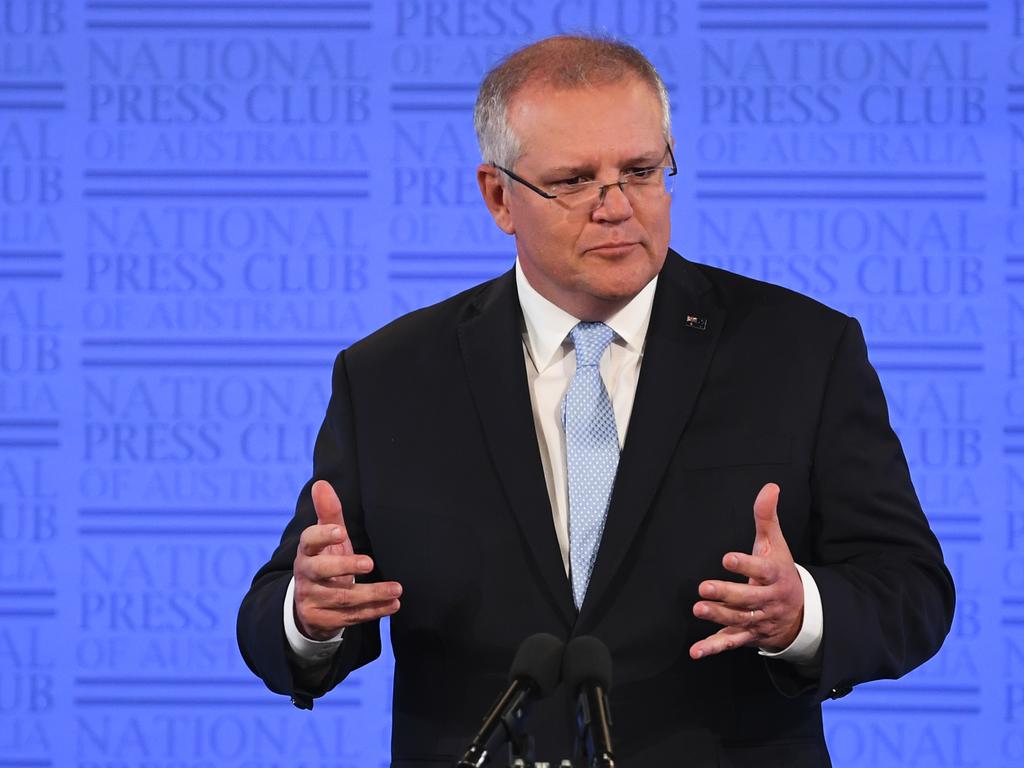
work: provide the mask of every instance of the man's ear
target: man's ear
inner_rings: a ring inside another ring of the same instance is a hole
[[[477,178],[479,187],[486,206],[500,229],[507,234],[514,234],[515,231],[507,199],[507,189],[501,182],[499,170],[490,164],[479,164],[477,171]]]

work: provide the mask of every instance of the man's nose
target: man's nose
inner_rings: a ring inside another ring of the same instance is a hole
[[[615,221],[629,218],[633,214],[632,206],[625,192],[624,182],[619,181],[609,184],[602,187],[597,206],[593,215],[596,220],[611,220]]]

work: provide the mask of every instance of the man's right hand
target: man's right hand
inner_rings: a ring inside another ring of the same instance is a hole
[[[304,635],[314,640],[326,640],[335,636],[342,628],[394,614],[400,607],[401,585],[396,582],[356,583],[356,575],[370,573],[374,566],[370,557],[354,553],[344,522],[341,503],[332,486],[327,481],[319,480],[311,487],[312,499],[318,522],[302,531],[294,564],[294,609],[297,626]]]

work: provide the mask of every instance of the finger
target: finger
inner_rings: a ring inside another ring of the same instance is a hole
[[[321,525],[317,524],[308,527],[301,532],[299,543],[299,551],[305,556],[315,556],[331,545],[339,545],[343,546],[348,542],[347,531],[343,526],[331,525]]]
[[[323,480],[318,480],[312,485],[311,494],[319,525],[336,525],[344,527],[344,522],[341,502],[330,483]]]
[[[357,610],[369,605],[388,602],[398,599],[402,593],[401,585],[396,582],[383,582],[371,584],[352,583],[344,585],[313,581],[305,581],[300,587],[296,586],[296,599],[305,611],[313,609],[338,611]]]
[[[347,587],[334,588],[318,586],[322,589],[330,589],[330,606],[334,608],[358,608],[380,602],[385,602],[399,598],[403,591],[402,586],[396,582],[380,582],[376,583],[356,583]]]
[[[326,581],[338,577],[346,577],[351,581],[354,576],[371,572],[374,568],[371,558],[361,555],[340,555],[320,554],[314,557],[307,557],[296,563],[296,570],[305,578],[319,582]]]
[[[701,601],[696,603],[693,608],[693,614],[698,618],[717,623],[722,625],[748,629],[756,633],[759,626],[769,618],[765,610],[758,608],[743,609],[730,607],[723,604],[714,602]]]
[[[772,584],[779,578],[779,568],[778,563],[766,557],[749,555],[742,553],[727,553],[722,562],[726,570],[745,576],[761,584]]]
[[[400,600],[395,599],[362,606],[357,609],[350,609],[342,612],[346,620],[351,624],[361,623],[381,618],[392,615],[400,609],[401,605]]]
[[[690,651],[691,658],[698,659],[708,656],[717,654],[750,644],[755,639],[749,630],[732,627],[726,627],[707,638],[698,642],[691,646]]]
[[[771,545],[781,538],[781,531],[777,514],[777,507],[780,490],[779,486],[773,483],[767,483],[760,490],[753,504],[755,527],[755,554],[766,554]],[[757,551],[761,547],[766,551]]]
[[[700,584],[698,591],[701,597],[739,610],[749,610],[755,608],[762,607],[773,600],[775,596],[774,590],[767,586],[756,584],[742,584],[724,581],[705,581]]]
[[[399,599],[394,599],[360,607],[356,609],[329,607],[312,607],[307,610],[308,621],[304,621],[303,625],[308,635],[312,636],[312,633],[321,634],[325,639],[337,634],[340,629],[394,614],[400,609],[401,605]]]

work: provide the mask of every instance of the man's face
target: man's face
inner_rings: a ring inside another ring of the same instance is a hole
[[[497,172],[488,166],[480,166],[480,182],[493,216],[504,231],[515,234],[518,254],[524,274],[538,292],[578,318],[590,320],[604,319],[625,305],[660,271],[665,260],[670,231],[670,197],[662,194],[629,197],[615,185],[607,189],[603,202],[581,208],[565,199],[545,199],[519,183],[506,179],[505,189],[497,188]],[[598,180],[603,184],[614,182],[624,171],[668,163],[659,102],[652,88],[631,76],[621,82],[571,90],[558,90],[539,85],[525,86],[509,106],[509,121],[524,151],[512,171],[544,190],[557,182],[578,177]]]

